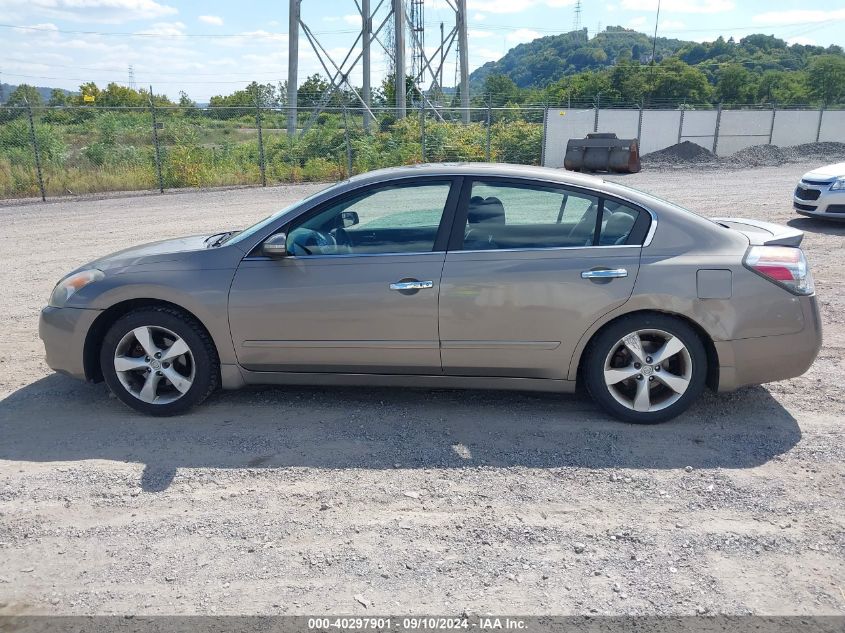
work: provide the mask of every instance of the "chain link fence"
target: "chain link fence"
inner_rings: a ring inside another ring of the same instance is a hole
[[[469,124],[462,124],[462,109],[430,108],[411,112],[400,120],[390,108],[374,108],[366,126],[362,109],[331,106],[314,117],[310,109],[298,111],[298,132],[291,137],[286,133],[288,108],[246,107],[0,107],[0,199],[67,196],[114,191],[159,190],[244,185],[266,185],[312,181],[333,181],[377,168],[426,162],[459,161],[495,161],[540,164],[544,111],[543,106],[472,108]]]
[[[469,161],[556,165],[553,155],[566,140],[562,124],[583,120],[576,137],[623,116],[631,119],[625,130],[637,137],[651,132],[641,124],[643,110],[669,109],[664,104],[623,104],[604,101],[600,97],[557,104],[512,105],[489,100],[486,106],[464,109],[438,106],[409,110],[407,117],[399,119],[392,108],[373,108],[365,121],[365,110],[344,106],[327,107],[318,114],[303,108],[297,114],[297,134],[287,135],[288,107],[106,107],[77,106],[55,107],[0,106],[0,199],[69,196],[116,191],[158,190],[338,180],[377,168],[428,162]],[[684,124],[684,138],[693,133],[694,112],[714,111],[712,105],[675,104],[674,111]],[[837,122],[845,112],[835,114]],[[680,126],[673,120],[672,131]]]

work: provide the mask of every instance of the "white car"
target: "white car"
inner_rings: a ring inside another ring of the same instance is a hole
[[[803,175],[794,192],[793,199],[793,207],[797,213],[806,216],[845,220],[845,162],[818,168]]]

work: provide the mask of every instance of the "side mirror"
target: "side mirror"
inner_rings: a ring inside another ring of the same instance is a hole
[[[286,245],[287,241],[287,233],[278,233],[268,238],[262,245],[261,251],[264,256],[275,258],[280,258],[289,255]]]
[[[343,228],[347,228],[351,226],[357,225],[360,221],[358,213],[355,211],[345,211],[341,212],[340,216],[342,223]]]

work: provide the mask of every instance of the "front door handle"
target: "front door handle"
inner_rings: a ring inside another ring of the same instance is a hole
[[[389,286],[390,290],[400,291],[412,291],[424,289],[429,289],[433,288],[433,281],[428,281],[409,280],[405,281],[401,281],[392,283]]]
[[[623,278],[628,276],[627,270],[622,268],[617,269],[608,269],[590,270],[581,272],[581,277],[584,279],[604,279]]]

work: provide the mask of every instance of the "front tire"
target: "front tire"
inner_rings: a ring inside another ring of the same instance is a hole
[[[177,309],[162,306],[135,310],[118,319],[109,329],[104,338],[100,353],[100,364],[105,382],[114,395],[130,407],[146,415],[169,416],[181,414],[204,401],[219,385],[219,361],[216,350],[207,332],[193,317]]]
[[[659,314],[641,314],[621,318],[601,332],[590,344],[584,368],[584,379],[588,391],[596,403],[609,414],[623,421],[634,423],[657,423],[669,420],[684,412],[700,395],[705,385],[707,370],[707,355],[703,344],[694,329],[678,318]]]

